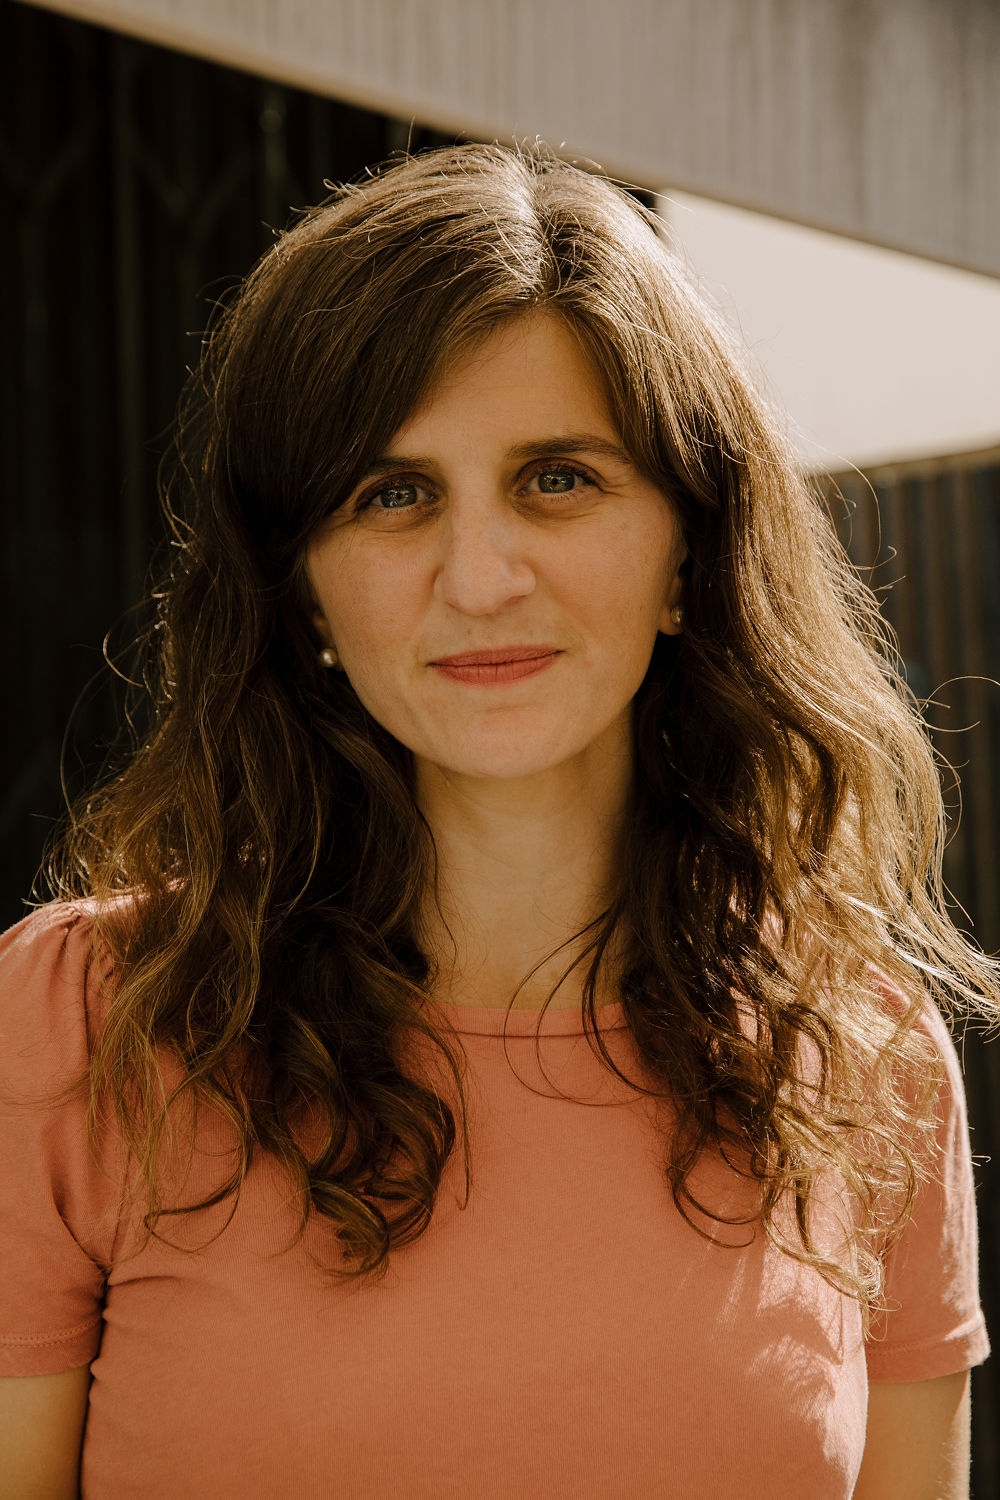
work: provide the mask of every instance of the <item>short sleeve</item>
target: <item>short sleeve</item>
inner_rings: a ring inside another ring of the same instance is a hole
[[[960,1372],[984,1361],[992,1352],[979,1296],[978,1232],[972,1159],[963,1074],[954,1043],[938,1008],[931,1004],[917,1025],[937,1044],[947,1070],[937,1097],[939,1155],[932,1180],[918,1185],[911,1218],[885,1259],[884,1310],[873,1313],[867,1352],[868,1376],[874,1382],[918,1381]]]
[[[86,1149],[86,1090],[55,1106],[38,1104],[38,1096],[58,1091],[82,1069],[88,1058],[88,1001],[96,987],[91,970],[91,923],[82,908],[66,903],[54,903],[37,910],[0,936],[0,1376],[58,1373],[89,1363],[100,1350],[105,1274],[99,1258],[110,1250],[120,1199],[118,1189],[102,1175]]]

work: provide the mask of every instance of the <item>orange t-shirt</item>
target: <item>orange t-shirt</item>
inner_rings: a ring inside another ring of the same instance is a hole
[[[867,1381],[912,1381],[962,1371],[991,1352],[978,1294],[977,1231],[964,1087],[956,1051],[940,1015],[925,1022],[948,1062],[940,1109],[938,1182],[920,1189],[912,1221],[887,1261],[887,1302],[865,1345],[857,1305],[747,1227],[714,1227],[735,1249],[703,1240],[676,1211],[662,1170],[654,1104],[620,1082],[594,1057],[576,1010],[547,1010],[536,1060],[537,1012],[447,1006],[466,1050],[473,1186],[466,1208],[461,1146],[448,1163],[431,1224],[415,1243],[392,1252],[388,1277],[375,1289],[328,1281],[312,1259],[337,1256],[332,1224],[313,1215],[300,1245],[288,1250],[299,1217],[287,1175],[257,1154],[230,1223],[233,1198],[196,1215],[162,1217],[156,1233],[200,1251],[185,1255],[156,1240],[105,1278],[100,1267],[124,1244],[119,1195],[86,1153],[84,1099],[39,1112],[0,1103],[0,1375],[54,1374],[91,1362],[93,1374],[82,1456],[82,1500],[424,1500],[565,1500],[689,1496],[848,1500],[865,1448]],[[49,1090],[84,1064],[98,1010],[97,986],[88,974],[89,920],[84,905],[50,904],[0,936],[0,1087],[5,1093]],[[166,1204],[196,1202],[232,1173],[231,1128],[217,1112],[199,1109],[198,1146],[185,1189]],[[645,1076],[619,1004],[597,1011],[610,1052],[628,1076]],[[736,1179],[717,1163],[698,1170],[691,1186],[725,1199]]]

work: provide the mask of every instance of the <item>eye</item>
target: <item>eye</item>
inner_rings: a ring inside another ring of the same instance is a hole
[[[371,508],[374,512],[391,513],[419,508],[422,496],[433,499],[431,492],[414,478],[402,475],[362,495],[355,506],[355,514]],[[595,482],[586,471],[569,464],[548,462],[537,466],[527,484],[538,482],[538,490],[527,492],[554,496],[578,494],[582,486],[595,487]]]
[[[538,481],[540,494],[570,494],[577,493],[579,488],[573,481],[580,481],[583,485],[593,487],[594,482],[586,472],[571,465],[549,463],[537,469],[532,477]]]
[[[361,497],[356,507],[357,512],[372,507],[378,510],[387,510],[391,512],[403,509],[413,508],[409,502],[416,504],[423,487],[415,481],[399,477],[388,484]],[[373,505],[377,501],[384,501],[382,505]]]

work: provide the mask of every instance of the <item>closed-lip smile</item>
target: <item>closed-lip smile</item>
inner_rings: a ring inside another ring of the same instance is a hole
[[[465,652],[435,660],[430,664],[455,666],[484,664],[497,664],[507,662],[532,660],[556,653],[561,649],[550,645],[512,645],[493,649]]]

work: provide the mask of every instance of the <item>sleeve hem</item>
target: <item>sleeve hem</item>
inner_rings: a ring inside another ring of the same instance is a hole
[[[97,1356],[100,1347],[102,1318],[98,1316],[61,1334],[47,1336],[13,1335],[0,1336],[0,1376],[22,1376],[56,1374],[88,1364]]]
[[[970,1369],[984,1362],[990,1356],[991,1348],[984,1316],[980,1310],[976,1318],[965,1323],[945,1338],[934,1342],[887,1347],[883,1345],[870,1344],[867,1349],[868,1378],[873,1382],[898,1383],[930,1379]]]

